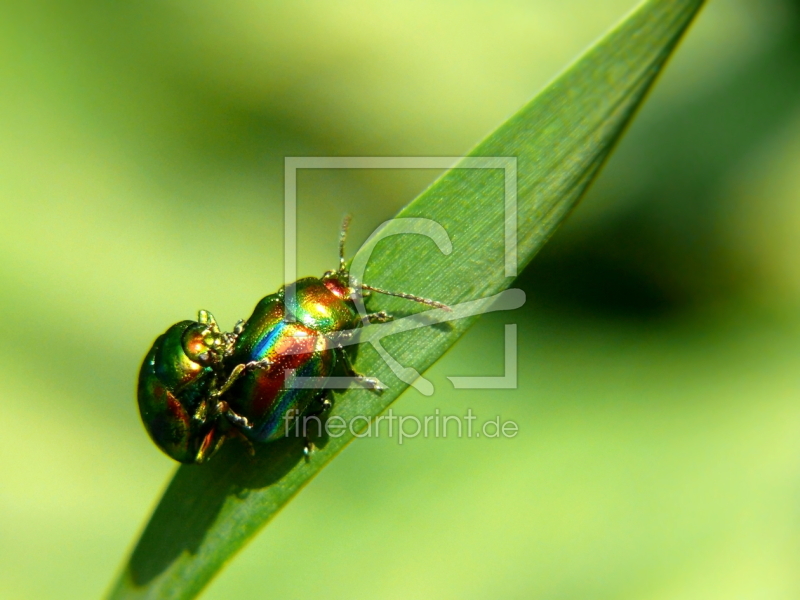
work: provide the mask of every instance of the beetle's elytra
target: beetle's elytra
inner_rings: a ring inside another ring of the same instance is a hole
[[[327,272],[322,278],[307,277],[295,282],[293,299],[288,306],[283,288],[259,301],[249,319],[238,322],[232,332],[222,332],[210,312],[200,311],[197,321],[182,321],[172,326],[154,342],[141,367],[138,384],[138,402],[142,420],[151,438],[167,455],[182,463],[202,463],[209,459],[227,437],[238,436],[249,442],[267,442],[283,436],[285,415],[319,414],[331,405],[330,389],[291,386],[292,377],[315,377],[325,381],[336,371],[361,380],[366,386],[376,388],[375,380],[355,374],[344,348],[328,346],[326,337],[335,332],[355,329],[362,325],[353,298],[367,290],[398,296],[437,307],[445,307],[442,303],[403,293],[395,293],[364,285],[351,288],[343,254],[347,223],[345,219],[339,246],[339,270]],[[367,315],[372,322],[391,319],[384,312]],[[306,441],[306,452],[310,452],[310,442]]]

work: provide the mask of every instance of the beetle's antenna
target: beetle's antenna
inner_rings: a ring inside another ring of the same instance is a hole
[[[360,287],[364,290],[367,290],[386,295],[402,298],[449,311],[453,310],[443,303],[406,293],[400,292],[393,292],[361,283]],[[343,219],[340,233],[339,248],[339,258],[340,260],[339,273],[346,274],[346,263],[344,253],[346,238],[352,215],[348,214]]]
[[[449,311],[453,310],[450,307],[442,303],[414,295],[401,292],[392,292],[379,288],[364,284],[362,284],[361,288],[378,293],[401,298],[413,301]]]
[[[343,219],[341,227],[339,243],[339,258],[340,262],[339,269],[340,272],[345,272],[345,260],[344,253],[347,234],[351,219],[351,214],[346,214]]]

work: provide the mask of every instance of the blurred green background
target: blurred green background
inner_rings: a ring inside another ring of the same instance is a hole
[[[530,299],[521,311],[484,318],[430,373],[438,392],[430,399],[411,391],[394,405],[398,414],[465,413],[516,420],[521,431],[514,440],[360,439],[330,465],[207,589],[204,598],[259,597],[402,598],[800,598],[800,67],[800,3],[787,0],[711,0],[591,192],[519,281]],[[0,541],[0,598],[97,598],[112,581],[175,467],[145,436],[134,400],[135,377],[145,350],[168,325],[207,307],[227,328],[282,282],[283,156],[462,155],[635,5],[632,0],[550,0],[270,3],[251,1],[145,2],[132,5],[85,1],[4,4],[0,11],[0,294],[4,336],[0,349]],[[316,275],[335,265],[339,219],[353,212],[353,247],[436,177],[433,171],[302,172],[299,181],[300,273]],[[519,323],[519,390],[454,392],[446,375],[500,375],[505,321]]]

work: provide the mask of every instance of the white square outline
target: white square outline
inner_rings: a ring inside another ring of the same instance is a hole
[[[447,169],[460,168],[483,169],[504,169],[504,264],[506,277],[517,277],[517,157],[285,157],[284,230],[284,279],[288,296],[296,292],[290,284],[297,280],[297,169]],[[500,377],[447,377],[456,389],[500,389],[516,388],[516,325],[506,325],[504,334],[505,342],[505,374]]]

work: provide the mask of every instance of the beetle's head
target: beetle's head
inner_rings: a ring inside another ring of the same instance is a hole
[[[225,357],[230,353],[235,336],[221,331],[213,316],[206,311],[200,310],[197,321],[189,325],[182,334],[182,349],[187,359],[203,367],[213,367],[220,364]]]

